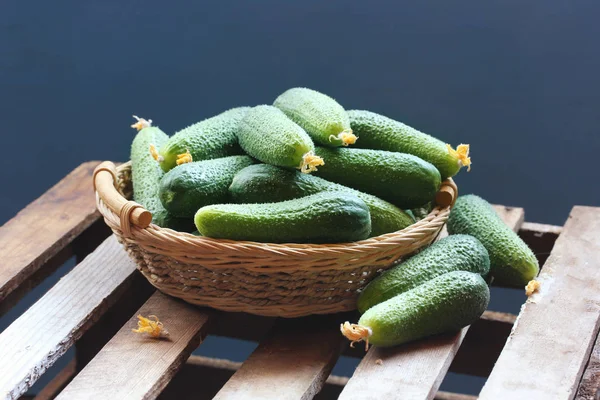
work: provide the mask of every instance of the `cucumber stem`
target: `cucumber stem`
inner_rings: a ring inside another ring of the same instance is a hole
[[[529,281],[525,288],[525,292],[528,297],[535,293],[537,291],[538,291],[541,285],[539,281],[535,280],[530,280],[532,281]]]
[[[164,159],[158,152],[154,144],[150,144],[149,151],[153,158],[160,163],[164,161]]]
[[[471,167],[471,160],[469,156],[469,151],[470,147],[469,144],[460,144],[455,151],[450,144],[446,144],[449,154],[454,157],[457,158],[457,162],[460,167],[466,166],[468,168],[467,171],[470,171]]]
[[[341,332],[345,337],[351,341],[350,347],[354,348],[354,344],[361,341],[365,340],[365,351],[368,351],[369,345],[369,338],[372,334],[371,328],[363,326],[356,324],[352,324],[347,321],[340,325]]]
[[[330,142],[334,141],[339,140],[342,142],[343,146],[347,146],[351,144],[354,144],[358,138],[357,136],[353,134],[352,129],[340,132],[337,136],[333,135],[329,135],[329,140]]]
[[[156,315],[151,315],[147,318],[143,317],[142,315],[138,315],[138,328],[131,331],[137,333],[145,333],[149,334],[152,338],[160,338],[161,336],[165,337],[169,335],[168,331],[164,327]]]
[[[138,121],[130,126],[136,129],[139,131],[145,128],[150,127],[151,127],[152,121],[153,120],[147,120],[143,118],[140,118],[134,115],[133,114],[133,118],[134,118]]]
[[[317,170],[316,166],[321,166],[325,164],[323,159],[319,156],[315,155],[313,151],[309,151],[309,152],[303,155],[301,163],[299,167],[300,172],[305,173],[310,173]]]
[[[192,162],[193,160],[191,153],[186,148],[186,153],[178,154],[177,156],[176,163],[179,167],[179,165]]]

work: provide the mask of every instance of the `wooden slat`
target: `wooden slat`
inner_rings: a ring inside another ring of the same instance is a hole
[[[460,345],[468,330],[467,326],[457,333],[442,335],[390,348],[371,348],[361,362],[347,385],[342,392],[340,399],[353,399],[358,398],[362,400],[373,399],[433,399]],[[502,206],[494,206],[501,218],[516,232],[524,219],[524,212],[522,208],[510,208]],[[377,360],[383,361],[378,364]]]
[[[97,355],[72,381],[56,399],[153,399],[157,397],[192,352],[201,342],[207,331],[208,322],[215,314],[211,311],[195,307],[156,291],[150,298]],[[169,333],[169,338],[162,340],[158,340],[131,332],[137,325],[137,314],[145,316],[157,315]]]
[[[339,356],[344,343],[338,329],[339,323],[345,316],[318,316],[288,320],[282,319],[278,320],[274,329],[219,392],[215,398],[220,400],[227,399],[312,399],[320,390]]]
[[[136,271],[134,263],[114,237],[110,237],[89,256],[62,279],[0,335],[0,347],[2,354],[0,361],[0,398],[15,398],[24,393],[50,366],[110,307],[123,291],[127,290],[133,275]]]
[[[572,211],[539,278],[541,285],[540,292],[529,298],[516,321],[514,329],[481,393],[480,399],[512,398],[533,400],[540,399],[570,399],[574,397],[598,330],[600,313],[600,208],[575,206]]]
[[[82,164],[39,198],[25,208],[0,228],[0,303],[12,292],[41,268],[44,264],[68,245],[76,237],[100,217],[96,210],[92,184],[92,173],[98,162],[93,161]]]
[[[191,355],[180,371],[169,384],[159,397],[160,400],[205,400],[212,399],[218,391],[242,365],[241,362]],[[337,399],[343,387],[347,383],[349,378],[342,376],[329,375],[321,391],[315,396],[314,400],[332,400]],[[435,395],[435,400],[474,400],[477,398],[473,396],[440,391]],[[203,377],[200,385],[198,378]]]

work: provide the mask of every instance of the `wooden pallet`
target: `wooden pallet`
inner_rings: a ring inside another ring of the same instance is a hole
[[[138,273],[134,264],[104,225],[95,207],[90,177],[97,162],[84,163],[0,228],[0,313],[6,312],[24,295],[73,255],[79,263],[0,335],[0,397],[5,398],[32,398],[25,394],[37,379],[71,347],[75,347],[77,357],[34,397],[38,399],[152,399],[334,399],[427,399],[468,400],[476,397],[437,391],[448,370],[488,378],[479,399],[594,399],[600,385],[600,345],[597,341],[600,311],[600,208],[574,206],[564,228],[525,222],[522,208],[496,207],[503,220],[523,237],[545,264],[540,277],[542,288],[522,308],[519,316],[488,311],[472,326],[454,334],[443,335],[389,349],[351,349],[339,332],[338,322],[358,317],[353,314],[311,317],[290,320],[226,313],[194,307],[155,291]],[[208,334],[258,341],[258,347],[244,363],[190,356]],[[169,340],[154,340],[132,333],[138,314],[158,314],[170,333]],[[341,354],[363,358],[351,378],[329,375]]]

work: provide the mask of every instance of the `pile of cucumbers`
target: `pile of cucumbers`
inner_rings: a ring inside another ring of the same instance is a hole
[[[404,229],[429,210],[442,181],[458,172],[462,166],[469,166],[468,146],[462,145],[455,150],[443,142],[394,120],[368,111],[346,110],[331,97],[308,88],[292,88],[278,96],[272,105],[234,108],[180,130],[170,137],[147,121],[141,119],[134,125],[139,131],[133,142],[131,153],[134,199],[154,214],[153,222],[160,226],[214,238],[268,242],[309,243],[338,243],[356,241]]]
[[[386,271],[368,284],[358,297],[357,308],[362,315],[357,324],[344,323],[341,327],[342,333],[354,342],[363,341],[382,347],[397,345],[435,334],[456,331],[476,321],[486,309],[490,298],[487,281],[509,286],[524,286],[536,277],[539,271],[538,261],[531,250],[499,217],[489,203],[475,195],[460,196],[451,212],[447,225],[449,236],[434,243],[409,259]]]
[[[283,93],[270,105],[234,108],[189,126],[169,136],[146,120],[140,119],[133,125],[138,131],[131,148],[132,175],[134,199],[153,214],[153,223],[159,226],[212,238],[279,243],[342,243],[356,241],[404,229],[429,212],[442,181],[457,174],[462,167],[470,167],[469,146],[462,144],[455,149],[446,143],[397,121],[369,111],[346,110],[331,97],[308,88],[292,88]],[[365,340],[379,346],[395,345],[430,335],[462,328],[476,320],[486,308],[489,300],[488,284],[492,279],[506,285],[524,285],[536,276],[539,270],[536,258],[524,242],[506,226],[487,202],[476,196],[459,196],[448,220],[449,236],[379,276],[366,287],[358,299],[358,308],[362,315],[358,324],[344,324],[341,331],[353,341]]]

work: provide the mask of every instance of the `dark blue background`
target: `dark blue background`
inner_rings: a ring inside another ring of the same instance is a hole
[[[0,5],[0,167],[0,223],[4,222],[84,160],[127,160],[134,131],[129,128],[132,113],[151,119],[168,133],[234,106],[271,103],[278,94],[291,86],[306,86],[328,93],[347,108],[363,108],[383,113],[435,135],[452,144],[471,143],[473,170],[459,174],[457,181],[462,193],[475,192],[495,203],[525,207],[529,221],[563,224],[573,204],[599,205],[600,189],[596,182],[600,115],[600,54],[598,50],[600,3],[592,0],[496,1],[296,1],[205,1],[201,2],[119,1],[8,1]],[[504,297],[499,293],[494,302],[501,309]],[[518,302],[505,307],[516,313]]]

